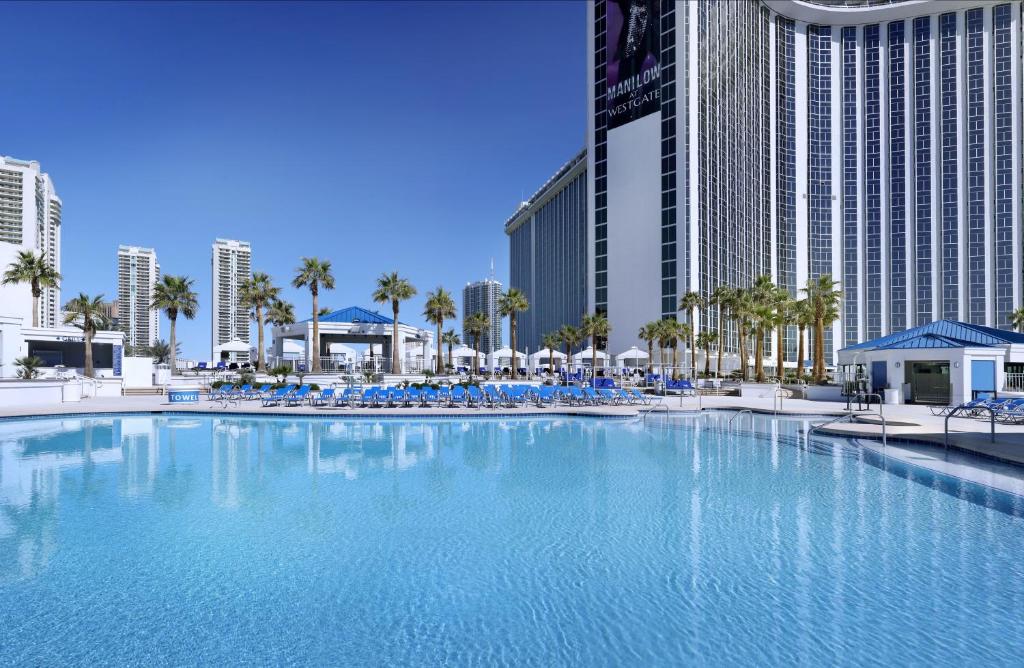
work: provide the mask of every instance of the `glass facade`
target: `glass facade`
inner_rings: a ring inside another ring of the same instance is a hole
[[[663,3],[661,18],[662,47],[660,56],[661,68],[661,232],[661,317],[674,317],[678,300],[678,251],[686,249],[685,236],[678,244],[677,211],[678,188],[676,149],[677,142],[676,87],[676,58],[675,3]]]
[[[888,24],[888,114],[889,136],[888,154],[889,190],[889,285],[890,331],[899,331],[907,329],[907,211],[906,188],[906,87],[905,25],[902,20]]]
[[[959,318],[959,239],[958,200],[959,192],[957,100],[958,91],[957,38],[957,16],[954,12],[939,16],[939,46],[941,93],[940,107],[941,121],[941,243],[942,255],[941,278],[941,318],[954,320]]]
[[[863,30],[864,74],[864,136],[863,140],[864,172],[865,320],[865,339],[876,338],[882,334],[882,258],[881,139],[880,66],[881,60],[880,29],[877,24],[865,26]],[[861,339],[847,339],[848,345]]]
[[[914,227],[915,231],[915,327],[932,322],[932,279],[933,265],[932,242],[932,205],[931,76],[931,21],[930,17],[920,17],[913,20],[914,88],[915,205]]]
[[[985,229],[986,225],[985,180],[985,159],[986,153],[984,128],[985,124],[984,57],[984,9],[978,8],[966,12],[966,111],[967,121],[965,143],[967,158],[966,171],[967,175],[967,320],[973,324],[984,325],[986,321],[986,274]]]
[[[808,220],[809,278],[813,279],[832,272],[832,186],[831,51],[831,27],[811,25],[808,29]],[[831,330],[825,329],[825,354],[831,354]]]
[[[852,26],[842,28],[842,68],[843,86],[842,90],[843,148],[843,304],[844,341],[853,342],[859,340],[859,303],[858,278],[860,273],[859,262],[859,251],[858,160],[858,110],[857,89],[858,85],[857,68],[857,28]]]
[[[777,271],[776,284],[788,290],[793,297],[799,296],[796,279],[796,90],[794,21],[778,16],[776,22],[776,200],[776,255]],[[787,358],[795,358],[797,341],[792,326],[787,332],[784,340]]]
[[[594,235],[595,281],[594,298],[595,308],[600,311],[607,311],[607,287],[608,283],[607,260],[608,248],[607,231],[607,123],[605,110],[607,88],[605,78],[607,54],[607,30],[606,1],[595,2],[594,15],[594,129],[593,146],[594,182]]]
[[[1015,306],[1013,299],[1013,256],[1021,251],[1013,245],[1013,126],[1011,40],[1014,36],[1020,43],[1019,27],[1016,35],[1011,37],[1011,5],[1005,4],[993,8],[993,47],[994,51],[992,97],[994,141],[994,245],[993,249],[994,271],[995,320],[997,327],[1009,327],[1009,317]]]

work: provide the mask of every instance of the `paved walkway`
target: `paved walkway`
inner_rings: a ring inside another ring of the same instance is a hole
[[[194,405],[169,404],[165,396],[134,396],[130,397],[96,398],[50,407],[0,406],[0,416],[34,416],[88,412],[165,411],[211,413],[249,413],[267,415],[336,415],[341,418],[348,416],[478,416],[494,413],[502,415],[532,415],[550,413],[598,416],[635,417],[645,408],[635,406],[569,407],[545,408],[530,407],[497,410],[470,408],[387,408],[383,409],[288,407],[281,406],[265,408],[257,401],[234,402],[226,406],[221,402],[204,400]],[[956,417],[950,420],[950,444],[954,447],[1024,466],[1024,426],[997,424],[995,442],[989,439],[989,421]],[[927,406],[885,405],[883,410],[888,438],[942,445],[944,438],[944,418],[933,416]],[[761,413],[775,414],[777,406],[771,398],[711,397],[687,397],[669,396],[662,401],[665,408],[654,411],[739,410],[748,409]],[[859,421],[837,423],[824,428],[820,433],[881,440],[882,426],[877,417],[878,406],[874,406],[871,411],[862,411]],[[779,415],[822,416],[822,422],[845,413],[845,403],[784,399]]]

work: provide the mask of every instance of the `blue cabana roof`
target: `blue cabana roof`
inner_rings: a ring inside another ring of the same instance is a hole
[[[918,327],[846,347],[845,351],[895,349],[984,347],[1003,346],[1010,344],[1024,344],[1024,334],[950,320],[940,320]]]
[[[367,323],[372,324],[392,324],[394,320],[376,312],[357,306],[353,306],[334,311],[326,315],[319,318],[319,322]],[[303,322],[309,322],[313,318],[308,318]]]

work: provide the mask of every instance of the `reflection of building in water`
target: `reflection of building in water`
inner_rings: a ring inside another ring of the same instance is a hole
[[[341,474],[350,479],[355,479],[368,470],[379,469],[406,470],[435,456],[434,426],[425,424],[394,424],[357,421],[324,423],[314,421],[306,423],[307,435],[307,468],[310,473]]]
[[[252,426],[240,426],[235,420],[213,419],[211,425],[211,499],[215,504],[231,508],[239,507],[243,499],[240,489],[240,484],[249,472],[249,448],[251,441]]]
[[[147,415],[140,417],[124,417],[115,424],[115,435],[119,435],[123,463],[120,469],[121,492],[126,496],[132,497],[152,493],[159,466],[159,432],[156,421]]]
[[[57,547],[56,531],[61,475],[67,470],[121,461],[121,452],[111,438],[110,427],[113,421],[106,419],[67,419],[16,422],[4,425],[3,438],[0,442],[0,582],[12,578],[32,578],[44,570]]]

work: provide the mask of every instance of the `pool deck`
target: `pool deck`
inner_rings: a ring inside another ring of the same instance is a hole
[[[258,401],[224,402],[203,400],[196,404],[169,404],[165,396],[131,396],[127,397],[95,398],[53,406],[24,406],[10,405],[0,407],[0,417],[57,415],[79,413],[153,412],[183,412],[209,414],[248,413],[259,415],[285,415],[413,417],[515,415],[533,416],[547,414],[626,418],[639,416],[648,407],[628,406],[576,407],[493,409],[463,408],[315,408],[305,405],[294,407],[277,406],[265,408]],[[1024,465],[1024,425],[996,424],[995,442],[990,442],[988,421],[955,417],[950,420],[950,445],[956,448],[1014,464]],[[943,446],[945,418],[933,416],[927,406],[885,405],[888,439]],[[707,397],[702,398],[670,396],[663,400],[664,409],[658,408],[651,413],[693,413],[699,410],[751,410],[758,413],[775,414],[773,400],[769,398]],[[845,403],[784,399],[779,416],[821,416],[821,422],[845,412]],[[871,411],[864,411],[860,421],[838,423],[821,429],[819,433],[865,439],[881,439],[882,428],[877,418],[871,419]]]

